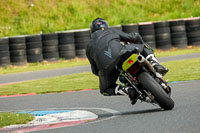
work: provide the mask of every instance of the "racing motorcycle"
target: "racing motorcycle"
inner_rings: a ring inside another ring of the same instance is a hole
[[[145,102],[158,105],[165,110],[172,110],[175,104],[173,100],[171,98],[171,88],[168,84],[168,82],[164,79],[162,75],[157,72],[156,71],[150,62],[143,57],[139,52],[140,51],[134,52],[128,54],[128,55],[123,62],[119,63],[116,67],[120,72],[120,76],[121,76],[127,81],[123,84],[127,86],[132,86],[132,88],[136,90],[136,91],[139,95],[138,99]]]

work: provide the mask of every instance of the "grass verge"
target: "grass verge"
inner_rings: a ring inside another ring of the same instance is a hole
[[[200,80],[200,58],[196,58],[192,59],[183,60],[167,62],[161,63],[168,68],[169,68],[170,71],[166,74],[165,79],[169,79],[169,81],[178,81],[195,80]]]
[[[19,72],[28,72],[33,71],[44,70],[60,68],[64,68],[78,66],[85,65],[89,65],[89,61],[86,59],[81,59],[75,58],[77,59],[67,60],[62,60],[62,59],[57,62],[47,62],[45,61],[41,63],[28,63],[27,65],[23,66],[10,66],[2,68],[0,68],[0,74],[18,73]],[[157,57],[170,56],[186,54],[196,53],[200,53],[200,47],[194,46],[189,46],[188,48],[184,49],[178,49],[174,48],[170,50],[165,51],[159,50],[155,50],[155,54]]]
[[[11,113],[9,112],[3,112],[1,113],[0,114],[0,128],[4,127],[5,126],[17,124],[24,124],[28,123],[28,122],[33,120],[34,118],[32,115],[28,114]]]
[[[34,92],[38,94],[56,92],[62,92],[72,90],[77,91],[75,90],[88,89],[98,89],[98,77],[94,76],[91,72],[86,72],[88,73],[74,74],[65,76],[61,76],[50,78],[31,81],[9,85],[1,86],[0,89],[0,95],[8,95],[21,94],[25,94]],[[196,80],[200,80],[200,58],[196,58],[192,59],[182,60],[177,61],[173,61],[162,63],[163,64],[167,67],[168,67],[170,71],[168,73],[165,77],[165,79],[167,79],[170,81],[175,81]]]
[[[0,0],[0,36],[7,36],[29,34],[34,34],[42,32],[46,33],[73,29],[88,28],[92,20],[98,17],[105,18],[111,26],[114,25],[134,23],[151,21],[164,20],[192,17],[196,17],[200,15],[200,11],[199,8],[200,4],[199,0],[144,0],[142,1],[136,0],[75,0],[71,1],[67,0],[16,0],[18,1],[10,0]]]

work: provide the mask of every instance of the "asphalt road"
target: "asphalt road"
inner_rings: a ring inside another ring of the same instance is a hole
[[[191,81],[174,83],[170,83],[172,87],[172,97],[176,104],[174,109],[170,111],[162,111],[158,106],[154,106],[150,104],[137,102],[134,106],[131,105],[128,98],[124,96],[119,96],[107,97],[100,95],[98,90],[82,92],[72,92],[52,94],[46,94],[29,96],[6,98],[0,98],[0,111],[12,111],[29,110],[64,109],[82,109],[94,112],[101,117],[95,121],[90,122],[82,124],[75,126],[60,128],[45,130],[41,131],[37,131],[37,133],[93,133],[200,133],[200,80],[197,81]]]

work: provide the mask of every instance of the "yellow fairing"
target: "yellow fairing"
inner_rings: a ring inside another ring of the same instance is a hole
[[[132,54],[128,59],[123,62],[122,67],[123,70],[126,71],[137,61],[137,56],[139,55],[135,54]]]

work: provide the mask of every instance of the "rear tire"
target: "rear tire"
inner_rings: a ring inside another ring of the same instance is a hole
[[[173,109],[173,108],[175,104],[174,102],[167,94],[157,82],[146,72],[144,72],[140,74],[138,78],[140,83],[146,88],[146,90],[150,92],[155,98],[155,100],[160,106],[162,108],[165,110],[169,110]]]

